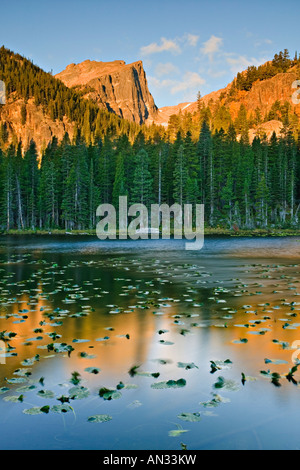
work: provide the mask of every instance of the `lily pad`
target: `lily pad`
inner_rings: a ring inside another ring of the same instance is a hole
[[[83,370],[89,373],[94,374],[95,374],[95,375],[99,373],[101,370],[101,369],[94,367],[88,367]]]
[[[49,390],[41,390],[36,394],[39,396],[43,398],[49,399],[53,399],[55,396],[54,392],[53,392]]]
[[[89,396],[89,392],[88,388],[81,386],[83,387],[72,387],[69,391],[70,398],[75,400],[76,399],[83,399]]]
[[[178,380],[177,381],[173,380],[151,384],[151,388],[157,389],[176,388],[181,388],[185,386],[186,384],[186,380],[182,378]]]
[[[197,422],[201,420],[200,415],[200,413],[197,412],[193,413],[182,413],[176,417],[184,421],[193,422]]]
[[[213,394],[213,398],[209,401],[203,402],[198,403],[206,408],[214,408],[218,406],[222,403],[226,403],[230,402],[230,399],[222,397],[221,395],[217,394]]]
[[[31,415],[35,415],[42,414],[41,408],[39,407],[35,407],[28,409],[24,409],[23,412],[25,414]]]
[[[73,411],[72,407],[68,405],[63,404],[61,405],[55,405],[51,407],[51,411],[55,412],[56,413],[66,413],[70,411]]]
[[[113,419],[112,418],[110,415],[104,414],[98,414],[96,415],[91,416],[88,418],[88,422],[95,423],[100,423],[107,422]]]
[[[182,436],[180,435],[187,432],[190,430],[178,429],[177,430],[173,430],[169,431],[168,435],[171,437],[177,437]]]
[[[219,376],[217,381],[214,385],[214,388],[219,389],[221,388],[224,389],[232,391],[236,391],[239,390],[239,386],[238,385],[235,381],[226,379],[224,378],[225,377]]]
[[[23,400],[23,395],[19,395],[21,396],[8,396],[4,397],[4,399],[2,400],[9,402],[17,403],[21,403]]]
[[[193,363],[188,363],[178,362],[177,365],[179,368],[183,368],[187,370],[194,368],[197,368],[198,370],[198,366],[197,366],[192,362]]]
[[[121,398],[122,394],[118,391],[114,389],[108,389],[104,387],[99,390],[99,396],[103,398],[105,400],[110,400],[117,399]]]
[[[240,338],[242,339],[236,340],[231,341],[236,344],[245,343],[249,342],[248,341],[248,339],[244,338]]]
[[[93,359],[97,357],[96,355],[89,355],[88,353],[84,352],[80,352],[79,355],[79,357],[87,359]]]
[[[15,377],[17,378],[6,379],[7,382],[11,384],[21,383],[25,383],[29,380],[23,377]]]
[[[264,360],[265,364],[269,364],[269,363],[278,365],[281,364],[288,364],[288,361],[277,359],[271,359],[265,358]]]
[[[17,392],[29,392],[37,388],[36,387],[35,385],[25,385],[27,386],[23,386],[16,389]]]

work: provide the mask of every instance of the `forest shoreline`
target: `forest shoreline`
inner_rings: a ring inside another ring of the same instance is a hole
[[[214,237],[218,236],[223,237],[230,237],[234,238],[239,237],[254,237],[258,238],[267,237],[300,237],[300,229],[246,229],[236,230],[220,228],[205,228],[204,235],[206,237]],[[0,236],[24,236],[28,235],[43,236],[65,236],[69,237],[76,236],[84,236],[97,237],[96,231],[95,229],[87,230],[79,230],[67,231],[62,229],[44,230],[46,229],[36,230],[30,230],[32,229],[21,230],[13,229],[8,231],[1,231]],[[117,240],[118,238],[118,230],[117,232]],[[162,234],[160,231],[160,238]],[[149,233],[149,240],[151,237]],[[172,235],[172,229],[171,231],[171,237]]]

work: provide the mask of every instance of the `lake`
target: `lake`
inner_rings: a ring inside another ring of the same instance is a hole
[[[207,237],[201,251],[185,251],[183,240],[100,241],[96,238],[83,236],[0,236],[0,329],[1,333],[0,370],[0,403],[1,449],[51,449],[153,450],[208,449],[300,449],[299,425],[300,373],[297,369],[297,350],[300,345],[300,246],[298,237],[250,238]]]

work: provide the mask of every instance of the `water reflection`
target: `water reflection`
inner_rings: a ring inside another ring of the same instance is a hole
[[[298,387],[287,381],[285,375],[293,365],[291,359],[293,342],[299,339],[299,266],[295,260],[299,253],[296,239],[284,239],[242,240],[212,239],[201,254],[178,249],[181,241],[163,241],[155,246],[144,242],[134,248],[129,242],[107,242],[61,239],[23,237],[2,239],[0,248],[1,290],[0,330],[18,334],[7,341],[17,356],[6,357],[6,367],[0,366],[1,387],[9,386],[10,390],[0,398],[1,419],[7,430],[1,448],[14,448],[13,434],[17,425],[21,438],[17,445],[36,448],[177,449],[184,438],[189,448],[270,448],[283,445],[292,449],[297,447],[295,409],[299,393]],[[52,407],[62,395],[68,396],[73,371],[80,373],[80,384],[90,389],[90,398],[72,401],[76,417],[66,414],[63,435],[56,439],[61,417],[54,414],[27,416],[22,413],[23,409],[46,404],[45,399],[38,397],[36,392],[43,387],[54,392],[56,398],[49,402]],[[100,387],[115,388],[120,381],[136,386],[122,391],[122,399],[106,401],[97,396]],[[98,430],[87,422],[87,417],[97,413],[108,413],[113,419]],[[152,384],[182,378],[187,382],[181,390],[151,388]],[[237,383],[238,391],[214,388],[220,376]],[[227,398],[215,409],[205,409],[201,404],[212,399],[214,392]],[[201,412],[201,423],[181,422],[177,416],[183,413]],[[19,396],[23,384],[37,387],[24,393],[24,402],[15,403],[3,400],[7,396]],[[231,359],[229,365],[211,374],[211,361]],[[26,381],[14,384],[6,381],[21,376],[14,373],[19,368],[28,370],[31,375],[21,377]],[[49,345],[63,343],[73,346],[73,352],[55,352]],[[169,437],[169,431],[178,425],[189,431],[179,438]],[[280,374],[280,388],[272,385],[270,375],[274,371]],[[33,419],[36,425],[30,436],[25,429]],[[282,432],[274,428],[274,412],[278,418]],[[90,374],[86,368],[101,368],[99,374]],[[128,372],[134,365],[138,373],[131,377]],[[242,372],[248,377],[245,384],[240,383]],[[181,364],[195,364],[192,369]],[[44,386],[38,381],[44,376]],[[104,433],[99,443],[99,431]],[[290,423],[287,431],[287,415]]]

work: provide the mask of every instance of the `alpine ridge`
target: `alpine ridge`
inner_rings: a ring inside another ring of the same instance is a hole
[[[154,123],[168,127],[171,117],[187,115],[195,116],[201,107],[208,108],[214,121],[216,122],[216,116],[227,113],[227,118],[235,122],[238,118],[242,106],[249,124],[248,128],[250,140],[253,140],[255,135],[266,135],[269,139],[274,131],[278,136],[284,126],[284,122],[297,127],[300,116],[300,105],[293,98],[295,91],[294,85],[300,78],[300,64],[298,60],[294,66],[291,60],[291,66],[286,70],[282,71],[280,70],[272,76],[261,79],[254,80],[249,89],[238,89],[236,85],[238,77],[245,77],[248,71],[251,67],[241,73],[230,83],[226,87],[203,96],[199,101],[197,101],[159,108]],[[260,66],[266,68],[271,67],[272,60]]]
[[[92,100],[97,103],[100,107],[114,113],[122,118],[141,124],[157,115],[157,109],[152,96],[149,91],[145,72],[141,60],[127,65],[123,60],[117,60],[110,62],[101,62],[86,60],[78,64],[69,64],[63,72],[58,73],[55,77],[62,81],[67,87],[75,87],[83,92],[84,97]]]

